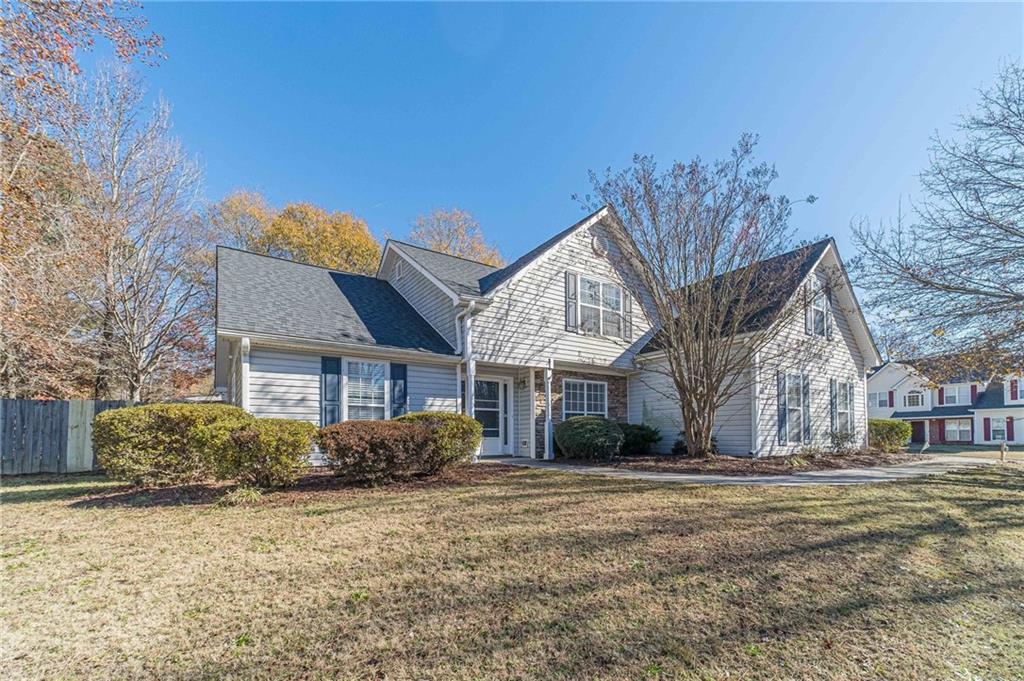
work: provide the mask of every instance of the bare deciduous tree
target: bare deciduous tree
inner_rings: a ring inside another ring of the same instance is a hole
[[[750,370],[756,358],[767,363],[800,356],[799,339],[775,344],[804,314],[803,296],[792,297],[806,271],[808,253],[797,251],[793,257],[779,257],[791,244],[792,234],[788,224],[792,204],[784,197],[769,194],[777,174],[772,167],[752,161],[756,139],[745,134],[728,159],[706,164],[699,159],[660,171],[651,157],[637,156],[631,168],[600,177],[591,173],[597,202],[609,205],[623,229],[620,247],[636,276],[635,293],[654,316],[655,341],[664,352],[664,362],[644,366],[669,377],[676,390],[666,398],[678,403],[690,452],[700,457],[711,453],[716,414],[729,399],[750,385]]]
[[[137,78],[123,68],[101,71],[94,82],[76,92],[86,123],[68,128],[64,141],[84,168],[91,191],[88,200],[99,243],[98,278],[99,297],[90,301],[98,321],[98,369],[95,389],[98,396],[107,396],[118,383],[130,399],[140,400],[147,379],[174,354],[194,343],[194,330],[200,322],[209,259],[202,256],[209,246],[204,224],[197,216],[201,172],[171,133],[169,107],[161,100],[150,110],[144,106],[144,92]]]
[[[857,284],[866,290],[865,305],[889,324],[900,326],[909,337],[906,350],[914,354],[944,354],[969,367],[1006,372],[1024,366],[1024,70],[1018,62],[1004,66],[994,87],[982,91],[978,108],[959,122],[960,140],[933,137],[930,167],[921,174],[923,197],[906,221],[900,215],[892,226],[873,229],[864,222],[854,227],[854,237],[861,254],[851,263]]]
[[[499,267],[504,264],[498,249],[486,243],[479,225],[472,214],[457,207],[449,209],[436,209],[427,214],[418,217],[409,235],[410,241],[429,249]]]

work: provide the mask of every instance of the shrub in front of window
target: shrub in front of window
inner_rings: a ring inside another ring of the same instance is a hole
[[[618,425],[623,430],[624,439],[621,451],[621,456],[646,456],[650,454],[654,445],[663,438],[655,428],[642,424],[630,424],[622,423]]]
[[[912,429],[911,425],[904,421],[893,419],[868,419],[869,447],[888,453],[893,453],[897,452],[908,443],[911,437]]]
[[[837,454],[845,454],[853,452],[856,448],[857,437],[855,433],[848,431],[835,431],[830,433],[830,440],[831,450]]]
[[[339,477],[351,482],[373,485],[408,479],[423,472],[424,464],[431,438],[431,431],[426,426],[396,421],[359,420],[330,425],[320,430],[319,443],[328,464]]]
[[[429,445],[422,460],[423,473],[433,474],[451,466],[470,462],[474,454],[481,445],[483,434],[482,424],[468,415],[444,412],[414,412],[393,419],[398,422],[416,424],[428,428],[431,434]]]
[[[237,407],[221,404],[155,404],[143,406],[108,410],[96,416],[93,423],[93,446],[99,465],[110,478],[129,482],[136,485],[171,485],[203,482],[216,474],[216,439],[219,433],[229,432],[232,426],[241,426],[253,419],[245,411]]]
[[[556,443],[565,457],[596,461],[607,460],[619,454],[624,440],[624,433],[617,423],[604,418],[595,416],[577,416],[560,423],[555,427],[554,436]]]
[[[241,424],[228,424],[213,427],[216,431],[220,431],[214,439],[217,452],[217,464],[220,477],[236,480],[246,485],[265,488],[281,487],[295,484],[308,463],[317,428],[309,422],[286,419],[267,419],[251,419]]]

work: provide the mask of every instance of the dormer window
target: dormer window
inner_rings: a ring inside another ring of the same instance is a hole
[[[904,407],[920,407],[924,406],[924,394],[920,391],[909,391],[904,397]]]
[[[945,386],[943,389],[943,405],[967,405],[971,403],[969,386]]]

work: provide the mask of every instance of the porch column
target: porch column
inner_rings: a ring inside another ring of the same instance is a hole
[[[544,450],[545,459],[554,459],[553,438],[552,413],[552,377],[554,360],[550,358],[544,374],[545,388],[545,452]]]
[[[464,355],[466,362],[466,414],[475,419],[475,380],[476,368],[472,353],[472,317],[467,314],[466,321],[464,348]],[[480,445],[474,453],[474,462],[478,459],[482,449],[482,440]]]
[[[529,416],[529,431],[530,435],[529,444],[531,458],[536,459],[537,448],[536,427],[536,396],[535,371],[532,365],[529,370],[530,411]]]
[[[243,410],[250,411],[250,344],[250,337],[242,337],[240,343],[240,405]]]

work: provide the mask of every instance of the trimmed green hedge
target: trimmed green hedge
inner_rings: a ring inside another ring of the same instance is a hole
[[[247,424],[254,419],[238,407],[221,404],[154,404],[142,406],[107,410],[96,416],[93,423],[93,446],[98,461],[108,477],[141,485],[174,485],[201,482],[217,474],[216,454],[219,449],[217,440],[233,428]]]
[[[642,424],[633,424],[619,423],[620,428],[623,432],[624,438],[621,450],[621,456],[646,456],[650,454],[653,446],[662,440],[662,436],[655,428]]]
[[[911,437],[912,431],[911,425],[904,421],[893,419],[868,419],[869,443],[871,447],[888,453],[895,453],[907,445]]]
[[[451,466],[470,462],[474,454],[481,445],[483,434],[482,424],[468,415],[443,412],[415,412],[400,416],[394,421],[425,426],[431,433],[429,445],[422,462],[422,472],[433,474]]]
[[[604,418],[595,416],[577,416],[560,423],[555,427],[554,438],[561,451],[566,457],[590,460],[607,460],[619,454],[624,440],[624,433],[617,423]]]
[[[266,488],[294,485],[307,465],[317,433],[317,427],[310,422],[294,420],[266,418],[250,420],[241,424],[228,424],[227,433],[215,438],[219,447],[217,463],[221,477],[236,480],[244,484]]]
[[[424,465],[431,439],[431,432],[426,426],[392,420],[388,421],[351,421],[330,425],[320,430],[319,439],[321,449],[329,465],[333,468],[336,475],[350,481],[373,485],[408,479],[424,471]]]

